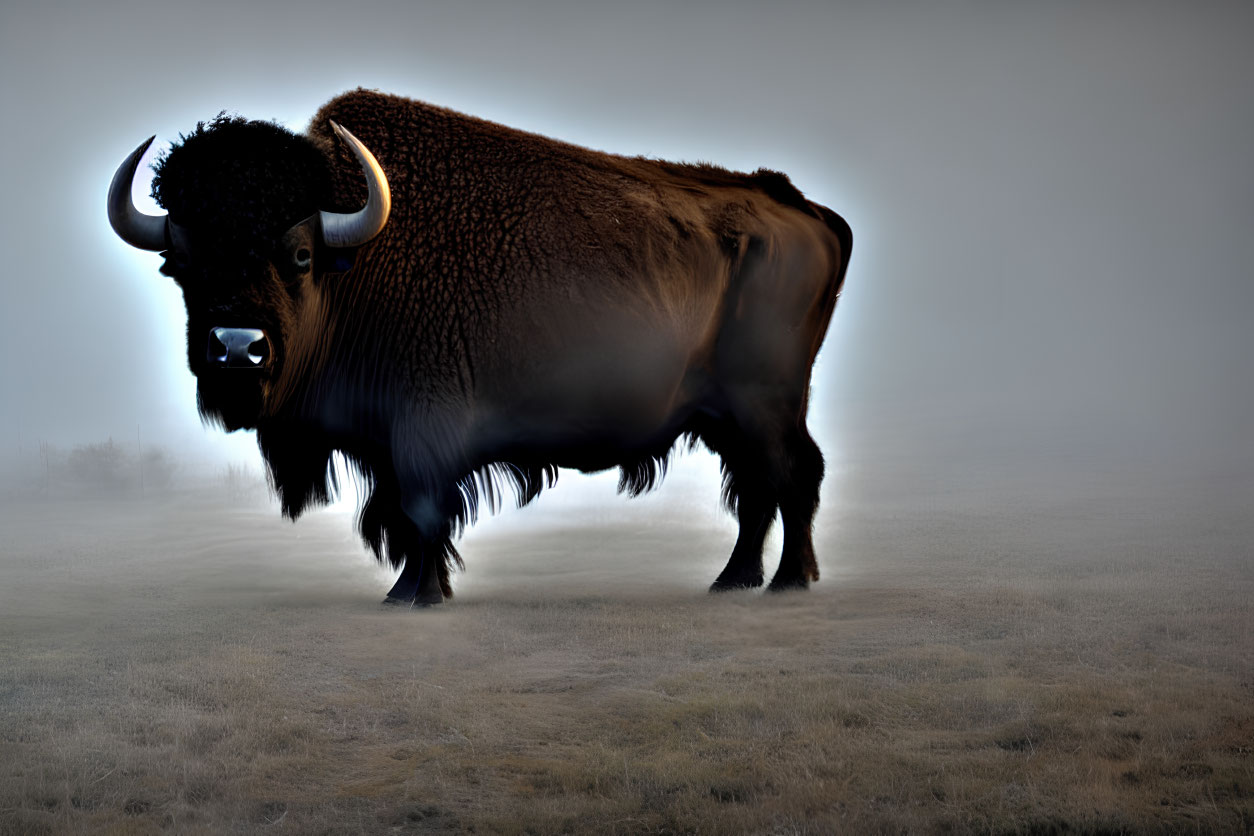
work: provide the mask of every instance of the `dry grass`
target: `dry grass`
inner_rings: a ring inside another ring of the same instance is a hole
[[[638,532],[636,524],[529,533],[483,525],[464,548],[470,568],[454,605],[430,612],[380,611],[383,580],[353,546],[344,516],[318,515],[293,528],[265,513],[223,508],[200,510],[177,498],[161,503],[10,504],[0,511],[7,542],[0,556],[0,832],[461,831],[513,833],[1142,832],[1249,832],[1254,825],[1254,604],[1249,534],[1225,515],[1136,503],[1095,520],[1085,507],[1007,510],[847,501],[823,542],[827,578],[809,594],[705,596],[698,583],[714,573],[729,535],[677,523]]]

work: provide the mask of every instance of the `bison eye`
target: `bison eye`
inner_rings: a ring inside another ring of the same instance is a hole
[[[294,256],[294,262],[297,267],[303,270],[310,266],[312,254],[308,248],[301,247],[296,252]]]

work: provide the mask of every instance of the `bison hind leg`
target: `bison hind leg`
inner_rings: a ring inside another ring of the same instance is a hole
[[[711,592],[760,587],[764,581],[762,554],[764,543],[775,518],[776,505],[768,493],[758,488],[740,486],[734,503],[739,523],[739,531],[736,543],[725,567],[710,587]]]
[[[761,586],[763,582],[762,549],[777,512],[783,521],[784,539],[780,562],[769,588],[774,591],[805,588],[820,577],[812,543],[812,528],[825,466],[821,452],[806,430],[803,415],[799,419],[794,410],[781,410],[764,415],[745,407],[740,413],[703,430],[702,439],[722,460],[724,478],[723,495],[728,508],[737,514],[739,525],[738,538],[726,566],[710,588],[715,591]]]
[[[819,492],[824,473],[824,461],[820,450],[802,423],[785,440],[780,487],[780,509],[784,530],[784,542],[779,566],[769,586],[772,591],[808,588],[809,583],[818,580],[819,572],[813,548],[812,535],[813,521],[819,502]]]
[[[737,540],[725,567],[710,587],[711,592],[760,587],[764,581],[762,554],[764,543],[775,518],[778,501],[775,496],[766,460],[761,455],[759,447],[735,422],[728,421],[717,425],[703,428],[701,438],[711,450],[720,456],[723,475],[723,499],[728,509],[737,515],[739,528]]]

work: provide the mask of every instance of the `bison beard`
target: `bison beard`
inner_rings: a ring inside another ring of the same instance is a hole
[[[221,117],[187,137],[159,165],[153,193],[169,212],[167,268],[184,289],[189,315],[189,364],[202,381],[202,413],[254,428],[285,516],[328,501],[337,491],[331,457],[339,451],[363,477],[368,492],[358,517],[359,531],[376,555],[402,571],[387,601],[437,603],[451,596],[450,571],[463,563],[452,543],[483,506],[496,510],[505,487],[524,505],[557,479],[557,468],[621,469],[620,490],[636,496],[661,481],[674,442],[704,443],[722,458],[725,504],[739,517],[739,539],[712,590],[761,586],[763,542],[778,509],[785,529],[782,556],[771,589],[803,588],[819,577],[810,536],[824,463],[805,426],[810,374],[839,294],[851,247],[850,228],[838,215],[805,199],[782,174],[764,170],[751,174],[598,153],[403,98],[358,89],[324,105],[303,138],[271,125]],[[314,242],[318,210],[350,214],[368,200],[360,157],[332,133],[331,123],[343,125],[377,157],[391,190],[391,216],[374,239],[349,249]],[[260,370],[209,369],[196,342],[211,325],[261,329],[264,324],[275,358]],[[151,232],[123,237],[153,241]]]

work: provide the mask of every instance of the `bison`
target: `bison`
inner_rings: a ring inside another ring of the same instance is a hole
[[[356,522],[375,556],[401,571],[385,602],[432,605],[451,597],[450,570],[465,567],[452,542],[485,505],[495,510],[506,488],[527,504],[566,467],[588,472],[620,468],[619,490],[634,496],[659,483],[675,442],[703,443],[721,457],[724,502],[739,519],[739,537],[712,591],[761,586],[763,541],[779,509],[784,531],[782,555],[770,589],[804,588],[818,576],[811,531],[825,465],[805,425],[811,372],[840,292],[851,250],[851,227],[835,212],[806,200],[783,173],[762,169],[752,174],[601,153],[401,97],[358,89],[333,99],[317,113],[304,136],[270,123],[223,115],[199,125],[156,163],[151,192],[166,216],[140,214],[130,199],[130,186],[151,138],[120,164],[109,191],[108,214],[115,233],[134,247],[163,253],[161,269],[185,294],[189,367],[197,378],[200,415],[228,431],[253,428],[284,514],[294,519],[338,490],[331,457],[338,451],[361,474],[367,493]]]

